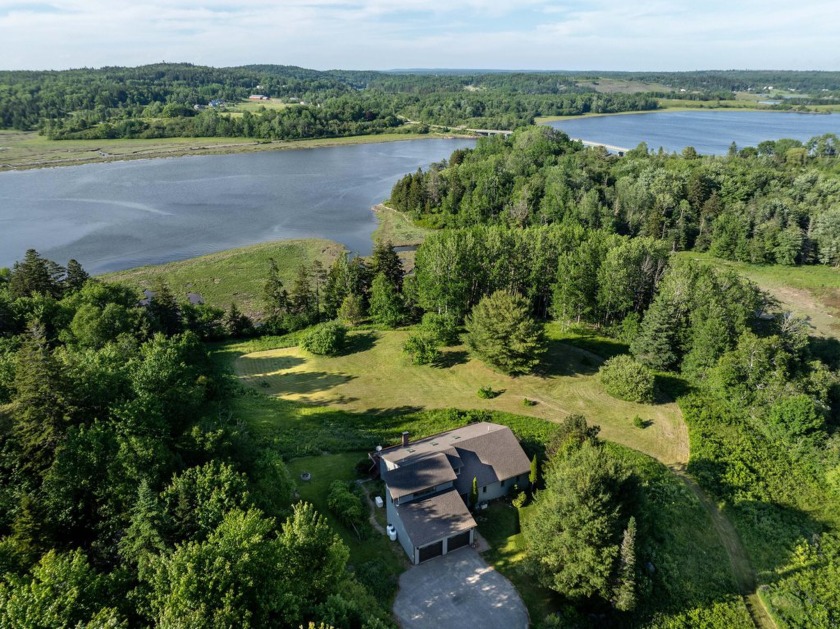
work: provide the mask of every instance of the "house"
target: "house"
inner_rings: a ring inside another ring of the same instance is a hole
[[[378,450],[370,455],[386,485],[385,498],[388,525],[396,531],[397,539],[413,563],[419,563],[473,543],[476,524],[468,508],[474,478],[477,485],[479,504],[505,496],[515,485],[522,489],[529,484],[530,461],[509,427],[486,422],[480,422],[411,442],[405,432],[400,445]]]
[[[265,101],[269,100],[269,97],[265,95],[259,94],[253,94],[249,96],[249,100],[254,101]]]

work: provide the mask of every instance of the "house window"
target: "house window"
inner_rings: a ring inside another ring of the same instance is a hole
[[[482,488],[482,493],[486,493],[487,489],[487,487],[485,486],[483,487]]]

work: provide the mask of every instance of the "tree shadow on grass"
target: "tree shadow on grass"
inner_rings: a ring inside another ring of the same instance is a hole
[[[348,335],[344,349],[339,355],[344,356],[367,351],[374,347],[378,338],[375,332],[369,331],[354,332]]]
[[[268,390],[272,395],[286,395],[293,394],[306,395],[326,391],[353,380],[356,376],[324,372],[293,372],[291,373],[277,374],[265,376],[259,379],[258,384]]]
[[[562,341],[550,340],[547,345],[547,350],[535,371],[536,375],[545,377],[558,376],[592,375],[597,372],[601,364],[601,360],[590,353],[568,344]]]
[[[450,368],[462,364],[466,364],[469,360],[469,355],[467,351],[463,350],[451,350],[447,351],[443,351],[435,363],[435,366],[442,368]]]
[[[685,379],[675,374],[657,373],[655,379],[655,404],[665,404],[670,403],[682,397],[691,393],[694,389]]]
[[[297,356],[279,356],[267,358],[259,356],[245,355],[238,358],[243,368],[244,376],[248,378],[258,378],[264,375],[268,369],[272,373],[278,370],[287,370],[305,363],[305,359]],[[264,365],[266,369],[262,368]]]

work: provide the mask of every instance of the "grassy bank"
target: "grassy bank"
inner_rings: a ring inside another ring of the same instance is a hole
[[[156,279],[163,279],[178,298],[183,300],[189,292],[199,293],[208,304],[226,309],[234,302],[244,312],[252,316],[260,313],[263,288],[267,277],[270,257],[277,262],[282,280],[287,287],[291,285],[301,264],[309,265],[317,259],[327,268],[344,249],[342,245],[328,240],[316,239],[269,242],[160,265],[142,267],[101,276],[103,280],[124,283],[140,291],[152,287]]]
[[[36,132],[0,131],[0,171],[76,165],[102,162],[173,157],[192,155],[205,155],[312,148],[353,144],[389,142],[444,137],[436,134],[398,133],[291,141],[273,141],[244,138],[172,138],[154,139],[72,140],[52,141]]]

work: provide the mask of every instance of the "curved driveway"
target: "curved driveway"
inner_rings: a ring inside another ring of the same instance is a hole
[[[473,548],[465,548],[410,568],[400,576],[400,589],[394,604],[394,613],[403,629],[442,629],[452,627],[479,627],[483,628],[502,627],[506,629],[526,629],[529,623],[527,611],[520,597],[510,582],[488,565]]]

